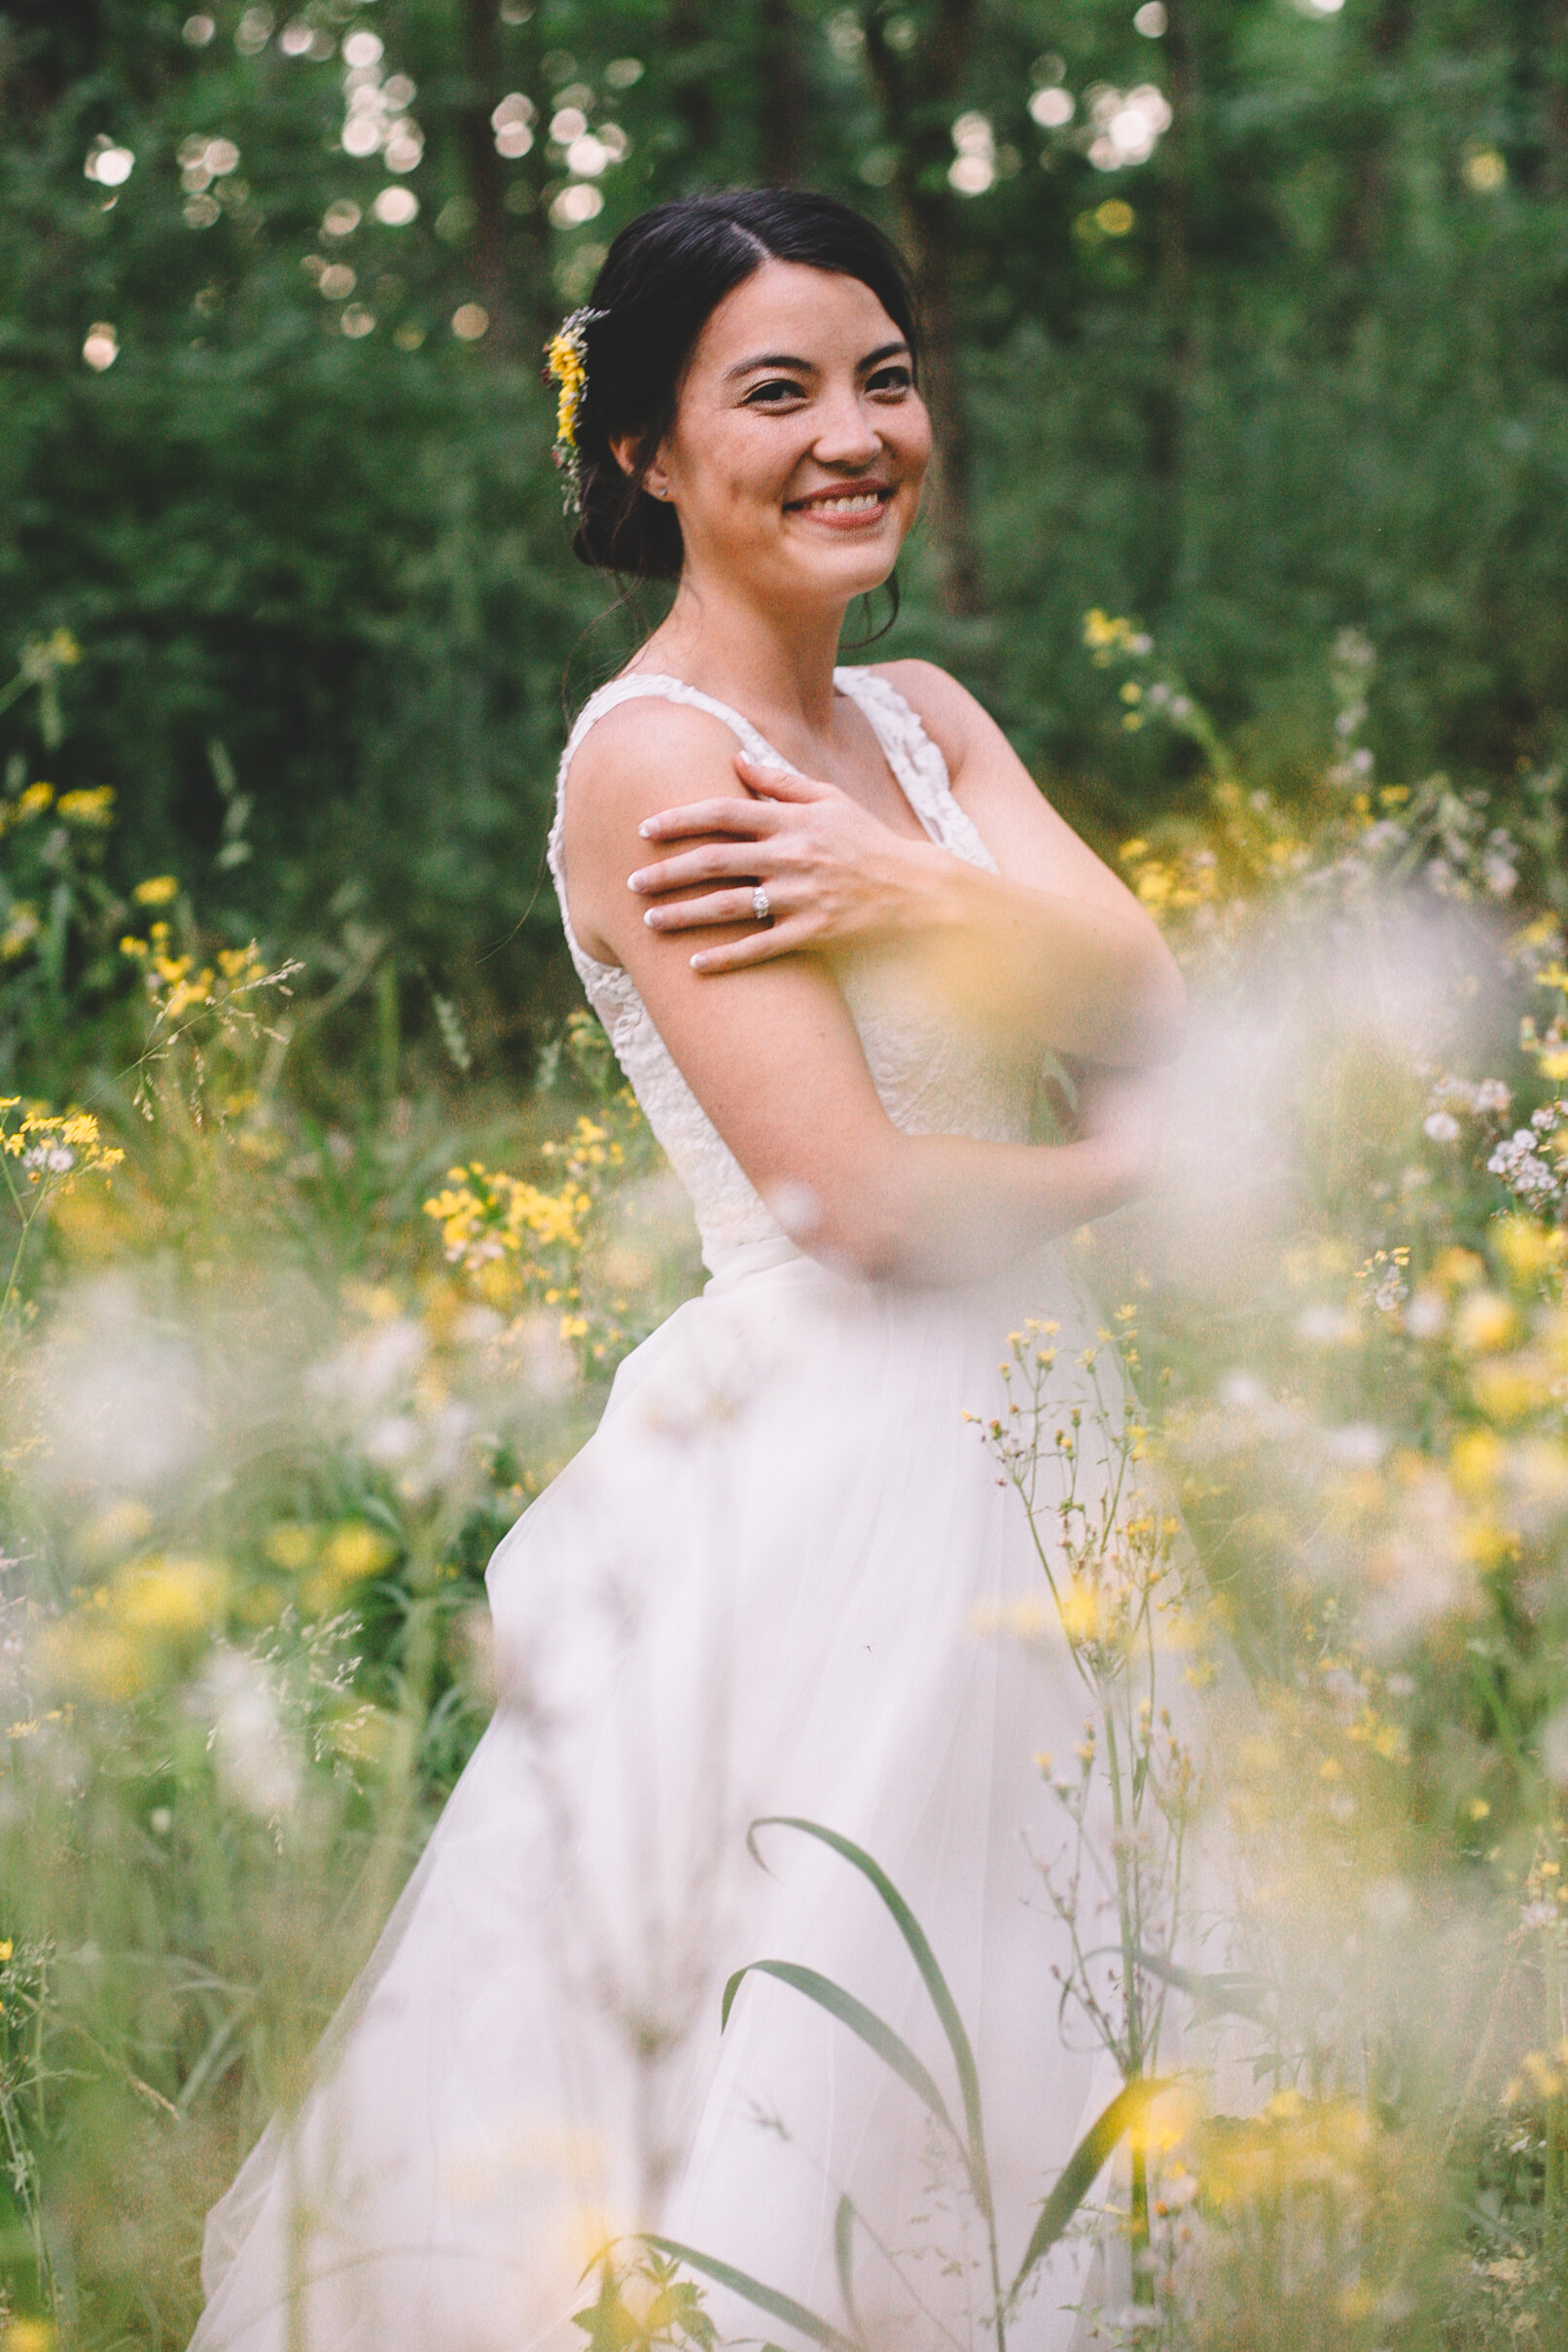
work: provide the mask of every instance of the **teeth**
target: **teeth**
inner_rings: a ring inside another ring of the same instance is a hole
[[[879,507],[882,502],[878,493],[870,492],[810,501],[810,505],[818,512],[849,514],[870,512]]]

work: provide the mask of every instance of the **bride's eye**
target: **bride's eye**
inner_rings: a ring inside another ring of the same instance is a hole
[[[867,391],[875,394],[902,396],[913,388],[913,372],[907,363],[899,362],[879,369],[867,380]]]
[[[777,378],[766,380],[752,387],[744,396],[743,405],[755,407],[779,407],[790,401],[804,399],[803,387],[794,379]]]

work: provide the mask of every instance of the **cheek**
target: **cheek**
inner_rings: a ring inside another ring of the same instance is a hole
[[[778,513],[798,460],[798,451],[784,448],[777,434],[761,432],[728,413],[710,422],[705,436],[683,434],[679,459],[694,504],[720,536],[753,536],[761,515]]]
[[[910,409],[901,420],[896,445],[904,461],[911,470],[923,470],[932,458],[933,437],[929,413],[922,404]]]

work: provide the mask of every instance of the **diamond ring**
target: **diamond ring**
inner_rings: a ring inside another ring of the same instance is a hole
[[[752,896],[752,908],[755,918],[759,923],[767,924],[771,921],[770,904],[766,890],[761,884],[754,888]]]

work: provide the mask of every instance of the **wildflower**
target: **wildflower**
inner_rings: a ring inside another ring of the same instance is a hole
[[[106,786],[72,790],[61,795],[58,803],[58,815],[67,822],[77,824],[89,829],[99,830],[109,827],[113,821],[114,788]]]
[[[227,1606],[231,1580],[222,1565],[206,1558],[156,1555],[136,1564],[125,1575],[112,1599],[112,1609],[122,1623],[137,1631],[173,1635],[198,1634],[222,1616]]]
[[[166,874],[147,878],[135,886],[131,894],[136,903],[145,906],[161,906],[169,903],[177,896],[179,885],[176,877]]]
[[[1506,1347],[1516,1329],[1515,1312],[1511,1302],[1496,1292],[1482,1290],[1470,1293],[1461,1303],[1455,1316],[1455,1340],[1464,1352],[1491,1352]]]
[[[36,908],[29,902],[18,902],[12,909],[0,937],[0,957],[13,962],[23,953],[40,933],[41,923]]]

